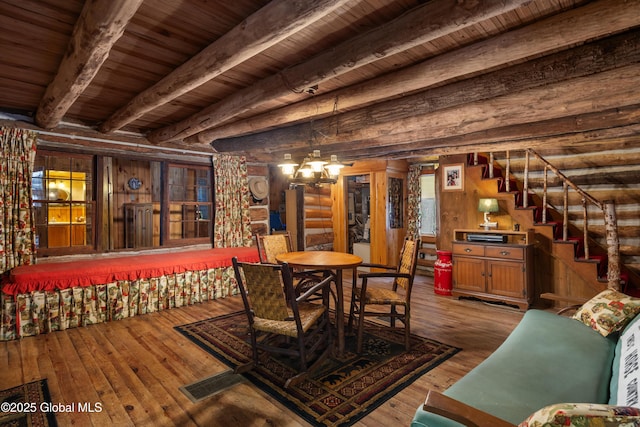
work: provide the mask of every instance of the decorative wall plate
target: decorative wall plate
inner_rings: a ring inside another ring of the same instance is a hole
[[[134,177],[133,177],[128,180],[128,185],[130,189],[134,190],[138,190],[141,186],[141,182],[138,178]]]

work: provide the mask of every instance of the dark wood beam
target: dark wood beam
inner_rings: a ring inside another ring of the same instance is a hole
[[[353,143],[361,150],[346,151],[337,147],[326,147],[328,151],[350,160],[356,160],[368,157],[376,157],[392,159],[409,159],[435,155],[446,155],[476,152],[502,151],[532,148],[565,147],[592,145],[594,148],[616,144],[620,147],[632,147],[637,145],[637,139],[640,134],[640,104],[619,109],[615,108],[607,111],[560,118],[531,123],[500,127],[464,135],[434,139],[412,140],[411,144],[406,142],[412,135],[397,134],[393,136],[398,139],[397,145],[363,148],[370,145],[371,141],[358,141]],[[273,153],[281,158],[283,153]]]
[[[100,126],[100,131],[108,132],[118,129],[140,117],[146,113],[196,88],[226,71],[285,39],[291,35],[330,13],[347,2],[349,0],[274,0],[255,13],[148,89],[139,94],[116,112]]]
[[[640,1],[623,3],[619,8],[611,8],[608,0],[601,0],[489,39],[427,60],[414,66],[343,89],[324,94],[272,111],[207,130],[191,137],[186,141],[206,143],[225,138],[259,132],[290,123],[329,116],[337,110],[341,113],[386,99],[401,96],[458,78],[542,55],[570,47],[587,40],[593,40],[637,25],[640,14]]]
[[[127,25],[144,0],[87,0],[80,16],[75,26],[65,55],[54,79],[48,86],[44,95],[39,104],[35,118],[36,123],[41,127],[49,129],[58,125],[68,110],[91,82],[106,60],[113,45],[122,35]]]
[[[565,134],[536,136],[532,135],[525,135],[523,131],[518,132],[515,128],[525,128],[521,126],[510,127],[514,135],[511,140],[504,135],[507,130],[498,128],[487,133],[482,132],[483,136],[473,135],[466,138],[446,138],[435,141],[417,141],[405,150],[396,150],[390,151],[389,148],[377,150],[370,150],[371,155],[391,159],[415,159],[435,155],[443,155],[464,154],[474,152],[481,152],[519,150],[530,148],[565,147],[582,147],[591,146],[593,150],[607,146],[635,146],[637,139],[640,134],[640,124],[632,125]],[[502,140],[498,137],[494,140],[485,137],[495,134],[502,134]],[[551,122],[540,122],[538,128]],[[540,129],[540,134],[545,133]]]
[[[413,132],[393,134],[386,138],[386,145],[376,147],[376,141],[353,141],[350,145],[340,144],[323,146],[323,152],[335,154],[348,161],[364,159],[372,157],[391,159],[413,159],[433,156],[468,153],[478,151],[501,151],[541,147],[569,147],[574,145],[585,146],[586,144],[603,145],[619,144],[620,147],[637,145],[637,139],[640,134],[640,103],[622,108],[613,108],[606,111],[563,117],[556,119],[493,128],[468,134],[439,138],[426,138],[418,139]],[[264,161],[278,162],[286,151],[272,151],[270,160],[261,155]],[[247,152],[252,154],[260,151],[258,149]]]
[[[310,150],[312,142],[324,149],[346,143],[351,151],[365,148],[359,141],[377,141],[376,145],[395,145],[425,139],[425,134],[433,135],[437,128],[432,123],[442,123],[444,116],[450,121],[474,121],[477,117],[475,111],[469,110],[468,118],[462,115],[467,105],[505,96],[522,106],[522,99],[530,96],[544,98],[548,88],[556,87],[561,82],[605,72],[616,73],[616,67],[637,64],[640,60],[640,31],[634,31],[566,51],[467,80],[325,119],[247,136],[216,141],[211,145],[219,152],[242,150],[249,151],[267,148],[271,150],[298,153]],[[586,88],[582,96],[587,97],[592,90],[597,92],[599,87]],[[522,120],[529,122],[537,119],[529,114]],[[531,91],[537,88],[537,95]],[[497,106],[504,105],[495,101]],[[491,119],[489,111],[487,120]],[[558,105],[563,101],[559,98]]]
[[[288,68],[240,91],[186,119],[174,124],[150,133],[149,139],[156,142],[175,140],[187,137],[219,124],[265,102],[294,93],[302,93],[306,88],[313,86],[384,57],[387,57],[512,10],[529,2],[528,0],[487,0],[482,2],[467,0],[434,0],[419,6],[390,22],[358,36],[305,62]]]

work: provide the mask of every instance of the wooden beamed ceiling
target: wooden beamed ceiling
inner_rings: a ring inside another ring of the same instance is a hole
[[[167,2],[160,0],[1,0],[0,5],[0,42],[4,54],[0,67],[0,110],[32,118],[31,127],[53,133],[99,145],[112,140],[131,142],[130,149],[144,152],[167,149],[206,153],[226,152],[246,155],[252,161],[277,163],[285,152],[300,158],[315,148],[349,161],[365,158],[414,159],[435,155],[553,145],[585,147],[591,144],[637,141],[640,124],[640,0],[466,0],[234,0],[232,7],[224,0],[206,2]]]

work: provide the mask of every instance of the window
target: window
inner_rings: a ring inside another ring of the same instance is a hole
[[[424,172],[420,177],[421,198],[420,201],[420,214],[421,218],[420,225],[420,235],[436,235],[436,199],[435,176],[432,169]]]
[[[212,176],[210,168],[182,167],[169,165],[169,172],[168,187],[169,193],[169,240],[186,239],[205,239],[210,240],[212,231]]]
[[[93,186],[93,170],[94,160],[92,156],[40,154],[36,157],[32,179],[34,208],[36,228],[36,244],[41,252],[45,253],[50,249],[58,249],[60,253],[65,253],[64,249],[93,248],[94,242],[95,206]]]

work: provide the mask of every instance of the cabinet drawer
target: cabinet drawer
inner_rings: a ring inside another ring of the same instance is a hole
[[[473,245],[458,243],[453,243],[453,253],[459,255],[481,256],[485,256],[485,247],[481,245]]]
[[[518,247],[495,247],[486,246],[485,253],[487,257],[507,259],[522,260],[524,259],[524,248]]]

